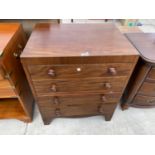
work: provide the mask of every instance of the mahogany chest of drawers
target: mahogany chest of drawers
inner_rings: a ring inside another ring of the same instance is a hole
[[[21,120],[26,122],[30,122],[32,120],[33,98],[30,88],[26,79],[26,77],[24,71],[20,62],[19,56],[23,49],[25,45],[26,41],[25,35],[21,25],[16,23],[0,23],[0,119],[5,118],[13,118]]]
[[[136,48],[138,50],[141,57],[138,62],[134,72],[128,85],[123,96],[122,105],[122,109],[126,109],[131,106],[136,107],[144,108],[147,107],[151,107],[155,106],[155,34],[147,33],[138,33],[136,34],[126,34],[126,36]]]
[[[39,107],[44,123],[45,124],[49,124],[53,118],[60,117],[74,117],[98,115],[104,115],[106,120],[110,120],[112,116],[117,104],[119,101],[125,87],[138,59],[138,54],[136,50],[114,25],[108,24],[62,24],[58,25],[46,24],[37,24],[21,56],[21,60],[34,95]]]

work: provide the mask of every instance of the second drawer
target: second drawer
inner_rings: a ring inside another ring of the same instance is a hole
[[[123,88],[124,84],[126,80],[126,77],[117,77],[113,78],[102,78],[84,79],[64,80],[57,80],[33,81],[34,86],[37,94],[40,95],[45,94],[49,94],[63,92],[71,92],[88,91],[93,91],[108,92],[112,91],[121,92]]]

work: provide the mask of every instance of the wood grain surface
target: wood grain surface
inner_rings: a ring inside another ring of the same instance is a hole
[[[138,55],[137,51],[135,49],[119,31],[114,25],[110,24],[54,24],[48,24],[44,23],[44,24],[41,23],[36,25],[32,34],[25,49],[21,56],[21,58],[42,57],[72,57],[95,56],[106,56],[113,55],[111,56],[132,55]]]
[[[3,54],[4,50],[7,46],[10,41],[11,43],[11,39],[12,40],[14,35],[15,35],[18,30],[20,26],[20,24],[16,23],[0,23],[0,56]]]
[[[144,60],[144,61],[152,63],[155,63],[155,56],[154,52],[155,46],[155,34],[153,33],[137,33],[133,34],[128,34],[126,35],[127,37],[135,47],[137,49],[141,56]]]
[[[83,78],[102,77],[109,77],[114,76],[112,77],[121,76],[125,76],[130,72],[130,68],[131,68],[133,64],[131,63],[107,63],[103,64],[87,64],[69,65],[34,65],[28,66],[29,71],[31,75],[33,81],[40,80],[53,79],[57,79],[74,78]],[[116,70],[116,74],[112,74],[110,71],[110,68],[114,68]],[[51,69],[53,70],[55,75],[53,76],[52,76],[48,74]]]
[[[85,92],[83,91],[90,92],[95,92],[93,91],[102,92],[121,92],[123,88],[123,86],[125,82],[127,77],[120,77],[112,78],[114,77],[102,78],[96,78],[98,77],[91,79],[86,79],[62,80],[58,80],[34,81],[33,83],[37,94],[39,95],[57,93],[61,92],[65,92],[70,94],[73,92],[81,92],[79,91]]]
[[[44,123],[45,124],[49,124],[53,118],[60,117],[79,117],[97,115],[104,115],[107,121],[111,120],[115,109],[120,99],[130,77],[139,57],[137,50],[129,42],[119,31],[114,25],[110,24],[62,24],[58,25],[46,24],[37,24],[21,56],[21,60],[32,90],[39,107]]]

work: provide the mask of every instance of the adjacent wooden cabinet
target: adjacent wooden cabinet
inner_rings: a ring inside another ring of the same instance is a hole
[[[21,56],[21,60],[30,85],[40,110],[44,123],[45,124],[49,124],[53,118],[60,117],[76,117],[98,115],[104,115],[106,120],[110,120],[119,101],[136,64],[139,57],[137,51],[123,35],[119,31],[114,25],[108,24],[62,24],[58,25],[54,24],[47,24],[37,24]]]
[[[24,71],[20,62],[20,55],[25,45],[26,41],[26,39],[21,25],[16,23],[0,23],[0,119],[3,118],[13,118],[21,120],[25,122],[29,122],[32,121],[33,103],[33,97],[25,75]]]
[[[139,33],[135,34],[126,34],[126,36],[129,40],[136,48],[139,52],[141,58],[139,60],[136,67],[134,72],[127,87],[123,96],[122,103],[122,109],[128,109],[130,106],[135,107],[144,108],[155,107],[155,51],[155,34],[149,33]]]

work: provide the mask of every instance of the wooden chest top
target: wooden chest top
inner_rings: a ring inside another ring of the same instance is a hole
[[[127,37],[135,47],[136,47],[140,54],[143,59],[148,62],[155,63],[155,33],[137,33],[133,34],[126,34]]]
[[[131,44],[119,31],[114,25],[110,24],[59,24],[40,23],[42,24],[37,24],[21,56],[21,58],[53,57],[69,57],[92,56],[111,56],[134,55],[138,55],[137,51],[136,50]]]
[[[3,54],[4,50],[11,41],[13,38],[13,37],[16,33],[20,26],[20,24],[16,23],[0,23],[0,56]]]

